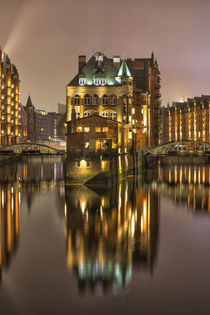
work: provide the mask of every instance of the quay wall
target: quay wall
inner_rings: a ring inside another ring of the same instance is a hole
[[[109,186],[120,177],[137,174],[141,172],[144,165],[144,155],[142,151],[136,151],[135,153],[121,154],[113,153],[91,153],[83,155],[76,153],[67,154],[65,161],[65,179],[67,184],[77,185],[78,184],[83,184],[105,186]]]

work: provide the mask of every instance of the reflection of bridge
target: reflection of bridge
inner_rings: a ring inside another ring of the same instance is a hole
[[[191,154],[196,155],[210,155],[210,143],[206,143],[197,141],[184,140],[186,141],[177,141],[169,142],[159,146],[151,148],[146,149],[144,154],[147,155],[187,155]]]
[[[0,149],[0,153],[9,154],[64,154],[65,150],[64,147],[61,147],[56,145],[52,146],[42,143],[38,143],[24,142],[26,143],[11,144],[13,145],[6,146],[2,146]]]

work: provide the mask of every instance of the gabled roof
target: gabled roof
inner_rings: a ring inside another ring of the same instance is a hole
[[[84,66],[70,82],[67,86],[75,86],[79,85],[79,78],[86,78],[87,85],[91,85],[92,81],[94,77],[100,78],[99,77],[101,73],[101,78],[106,78],[107,84],[114,85],[121,85],[114,79],[117,77],[118,73],[118,69],[114,66],[113,62],[109,60],[106,56],[103,56],[103,60],[100,65],[97,63],[95,55],[93,55],[90,59]]]
[[[123,61],[121,65],[118,73],[118,77],[132,77],[129,69],[125,60],[124,58]]]

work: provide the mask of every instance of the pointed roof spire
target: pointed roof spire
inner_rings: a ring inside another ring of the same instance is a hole
[[[26,106],[31,106],[32,108],[33,105],[31,100],[30,93],[29,94],[27,101]]]
[[[123,61],[121,65],[118,73],[118,77],[132,77],[129,69],[125,60],[125,58],[123,58]]]

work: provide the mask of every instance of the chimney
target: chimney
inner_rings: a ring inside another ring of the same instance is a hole
[[[78,69],[79,71],[83,68],[86,63],[86,56],[85,55],[82,55],[78,56]]]
[[[121,60],[120,56],[113,56],[113,62],[114,66],[118,69],[120,68]]]

